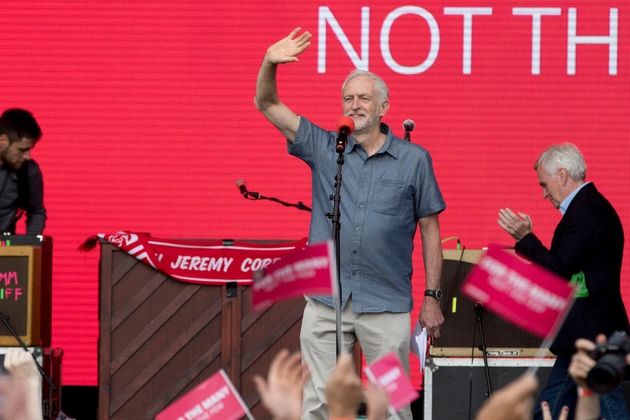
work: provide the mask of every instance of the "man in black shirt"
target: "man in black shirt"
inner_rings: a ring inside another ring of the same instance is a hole
[[[41,137],[42,133],[38,123],[30,112],[23,109],[14,108],[5,110],[0,117],[0,233],[8,233],[15,234],[17,220],[26,212],[26,234],[33,235],[41,234],[44,230],[46,218],[46,212],[43,201],[43,180],[41,171],[37,163],[30,158],[30,152]]]

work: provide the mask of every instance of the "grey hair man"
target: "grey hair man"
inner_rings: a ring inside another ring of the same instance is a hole
[[[353,71],[342,85],[342,112],[354,121],[355,130],[349,138],[344,154],[341,215],[341,243],[342,325],[345,350],[350,351],[358,340],[367,361],[371,362],[388,353],[395,352],[408,369],[410,314],[413,305],[411,285],[413,239],[420,226],[427,287],[419,321],[433,336],[438,337],[444,320],[440,306],[440,284],[442,257],[438,215],[446,207],[433,171],[430,155],[424,148],[396,138],[382,120],[389,110],[388,88],[381,78],[370,72]],[[289,153],[305,161],[311,167],[313,204],[309,241],[314,243],[330,239],[332,230],[331,221],[326,217],[332,206],[329,196],[332,192],[336,171],[335,132],[327,131],[294,112],[278,98],[276,75],[278,65],[298,61],[298,56],[309,47],[311,35],[297,28],[287,36],[268,48],[258,75],[255,102],[259,110],[288,140]],[[335,367],[335,311],[331,297],[309,296],[304,313],[300,338],[303,356],[310,368],[311,377],[305,385],[303,415],[305,419],[327,419],[325,388],[326,380]],[[400,414],[407,419],[412,417],[408,407]]]
[[[599,332],[608,335],[617,330],[629,331],[630,327],[624,304],[621,297],[620,280],[624,242],[624,233],[618,214],[605,197],[597,190],[592,182],[586,182],[586,164],[581,152],[575,145],[566,143],[549,147],[540,156],[534,165],[543,194],[563,216],[555,230],[550,248],[545,247],[533,232],[531,219],[527,214],[506,208],[499,210],[498,224],[516,241],[515,248],[517,253],[559,275],[575,286],[575,302],[550,348],[557,358],[546,386],[542,390],[539,401],[547,401],[554,419],[559,416],[563,406],[569,406],[569,416],[573,419],[577,398],[577,385],[567,374],[577,339],[584,338],[594,341]],[[602,415],[606,418],[628,419],[623,392],[620,388],[601,398]],[[535,418],[542,419],[542,411],[538,403]]]

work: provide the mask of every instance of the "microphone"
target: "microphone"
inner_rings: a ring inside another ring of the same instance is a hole
[[[243,197],[247,199],[258,199],[260,196],[260,194],[256,192],[250,192],[247,188],[244,179],[241,178],[236,180],[236,185],[238,188]]]
[[[346,147],[347,137],[353,132],[355,127],[354,122],[351,118],[343,116],[339,119],[338,124],[338,134],[335,148],[337,153],[343,153]]]
[[[247,198],[248,192],[244,179],[241,178],[236,180],[236,184],[241,194],[246,198]]]
[[[410,119],[406,119],[403,123],[403,128],[405,132],[405,136],[404,139],[408,141],[411,141],[410,134],[410,132],[414,130],[415,126],[416,125],[414,121]]]

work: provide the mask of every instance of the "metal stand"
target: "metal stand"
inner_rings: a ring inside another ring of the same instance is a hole
[[[41,366],[38,362],[35,355],[29,352],[27,347],[16,332],[10,322],[10,318],[3,312],[0,312],[0,321],[7,329],[16,340],[22,349],[27,352],[31,355],[39,372],[43,378],[49,385],[52,390],[56,390],[56,386],[53,382],[51,378],[46,374]]]
[[[268,200],[276,203],[281,205],[285,207],[292,207],[301,210],[305,211],[310,212],[312,211],[310,207],[306,205],[301,201],[299,201],[296,203],[292,203],[282,200],[278,198],[264,195],[257,192],[248,191],[242,194],[244,198],[250,200]]]
[[[487,357],[487,347],[486,345],[483,327],[483,315],[484,309],[482,305],[476,302],[475,307],[476,319],[479,329],[481,341],[479,348],[482,353],[484,364],[484,369],[486,381],[487,390],[486,397],[488,398],[492,395],[493,391],[490,375],[488,362]]]
[[[341,229],[340,216],[340,195],[342,180],[342,169],[344,162],[344,158],[343,153],[345,149],[345,144],[343,149],[337,148],[338,157],[337,160],[337,173],[335,177],[335,192],[333,198],[333,210],[332,214],[328,214],[332,221],[332,233],[335,250],[337,281],[338,295],[335,301],[336,323],[336,352],[337,358],[343,353],[341,312],[342,300],[341,270],[340,265],[340,233]]]

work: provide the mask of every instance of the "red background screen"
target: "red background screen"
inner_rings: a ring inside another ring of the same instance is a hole
[[[340,86],[347,73],[357,66],[379,73],[391,88],[391,109],[384,121],[401,137],[403,119],[412,118],[417,124],[411,140],[429,149],[448,208],[440,218],[442,237],[458,236],[467,248],[479,248],[491,242],[512,243],[496,223],[498,208],[507,206],[532,215],[535,231],[547,244],[561,215],[543,200],[532,165],[541,150],[551,143],[571,141],[581,147],[588,164],[588,176],[613,203],[630,233],[630,11],[628,2],[594,1],[557,2],[545,1],[424,1],[419,3],[350,1],[148,1],[61,1],[5,1],[0,4],[1,49],[0,106],[30,108],[40,122],[45,135],[33,153],[45,176],[45,200],[49,214],[47,233],[55,238],[53,345],[64,348],[64,384],[95,385],[97,376],[98,302],[98,252],[80,253],[76,247],[90,234],[122,230],[143,231],[161,237],[296,239],[307,236],[309,214],[269,203],[243,200],[233,182],[244,177],[250,189],[291,201],[310,203],[310,175],[306,165],[287,155],[285,141],[253,106],[256,75],[266,47],[299,26],[313,33],[313,45],[296,62],[279,68],[280,95],[291,108],[322,126],[333,129],[341,113]],[[418,243],[415,258],[414,290],[418,295],[425,287]],[[630,300],[630,256],[625,250],[623,297]]]

